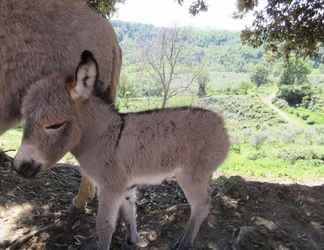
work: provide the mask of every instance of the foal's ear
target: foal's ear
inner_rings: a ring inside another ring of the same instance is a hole
[[[67,87],[71,96],[73,100],[82,99],[88,99],[92,95],[95,85],[98,80],[99,74],[98,64],[93,54],[89,51],[86,50],[82,52],[80,62],[76,69],[74,79],[67,79]]]

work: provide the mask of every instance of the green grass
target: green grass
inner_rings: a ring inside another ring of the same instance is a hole
[[[16,128],[8,131],[2,135],[0,137],[0,148],[4,149],[5,150],[17,150],[21,142],[22,134],[22,129],[20,128]],[[14,155],[13,151],[8,154],[10,155]]]
[[[240,153],[236,150],[232,149],[228,157],[222,166],[217,170],[218,174],[231,175],[239,175],[249,177],[257,177],[273,179],[288,179],[294,181],[299,181],[307,179],[316,180],[314,179],[324,178],[324,166],[314,166],[308,161],[297,161],[293,163],[289,161],[277,158],[271,149],[275,151],[279,150],[268,145],[263,146],[258,150],[254,149],[251,145],[246,144],[240,146]],[[262,156],[258,159],[251,159],[254,155],[260,153]]]
[[[286,110],[291,114],[292,114],[307,123],[317,124],[320,125],[324,125],[324,114],[321,112],[317,110],[311,110],[301,107],[294,108],[290,107]],[[303,119],[304,116],[307,119]]]

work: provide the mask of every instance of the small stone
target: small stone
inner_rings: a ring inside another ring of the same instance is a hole
[[[158,236],[158,235],[156,231],[150,231],[147,237],[149,241],[152,241],[150,242],[157,240]]]
[[[141,248],[144,248],[148,246],[149,244],[149,243],[146,239],[140,238],[140,239],[137,243],[136,245]]]

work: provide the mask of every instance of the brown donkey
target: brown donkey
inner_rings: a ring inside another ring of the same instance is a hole
[[[135,200],[131,195],[133,185],[150,184],[158,184],[165,178],[175,176],[178,183],[182,188],[191,207],[191,215],[186,232],[177,245],[178,250],[183,250],[191,247],[202,223],[208,214],[209,210],[208,191],[208,181],[215,168],[223,162],[228,152],[229,142],[222,118],[216,113],[198,108],[179,108],[133,113],[120,114],[111,106],[92,94],[95,88],[98,71],[97,64],[91,52],[87,51],[82,53],[81,61],[76,70],[74,78],[56,74],[35,84],[28,92],[24,101],[22,113],[25,121],[23,140],[14,162],[15,170],[23,176],[33,177],[43,168],[47,168],[56,162],[66,153],[70,151],[79,161],[83,174],[88,175],[97,186],[99,203],[96,228],[99,239],[98,249],[105,250],[110,249],[110,244],[119,210],[129,226],[129,239],[133,244],[139,240],[136,228],[136,215]]]
[[[100,77],[106,85],[97,85],[97,91],[105,101],[111,102],[115,101],[116,90],[119,78],[121,63],[121,53],[111,24],[88,7],[85,0],[0,0],[0,57],[2,61],[0,68],[0,135],[8,129],[16,125],[21,119],[21,111],[22,101],[27,91],[36,81],[45,82],[55,73],[61,74],[65,70],[72,71],[79,60],[80,55],[84,48],[90,48],[96,55],[102,69]],[[87,178],[83,177],[81,181],[81,187],[78,195],[74,201],[77,208],[82,208],[91,194],[91,186]]]

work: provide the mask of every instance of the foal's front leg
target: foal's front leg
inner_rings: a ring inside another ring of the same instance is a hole
[[[115,230],[116,224],[117,219],[120,206],[123,199],[122,193],[111,190],[107,189],[100,192],[98,199],[98,212],[96,222],[96,230],[98,238],[98,250],[109,250],[110,248],[112,236]]]

